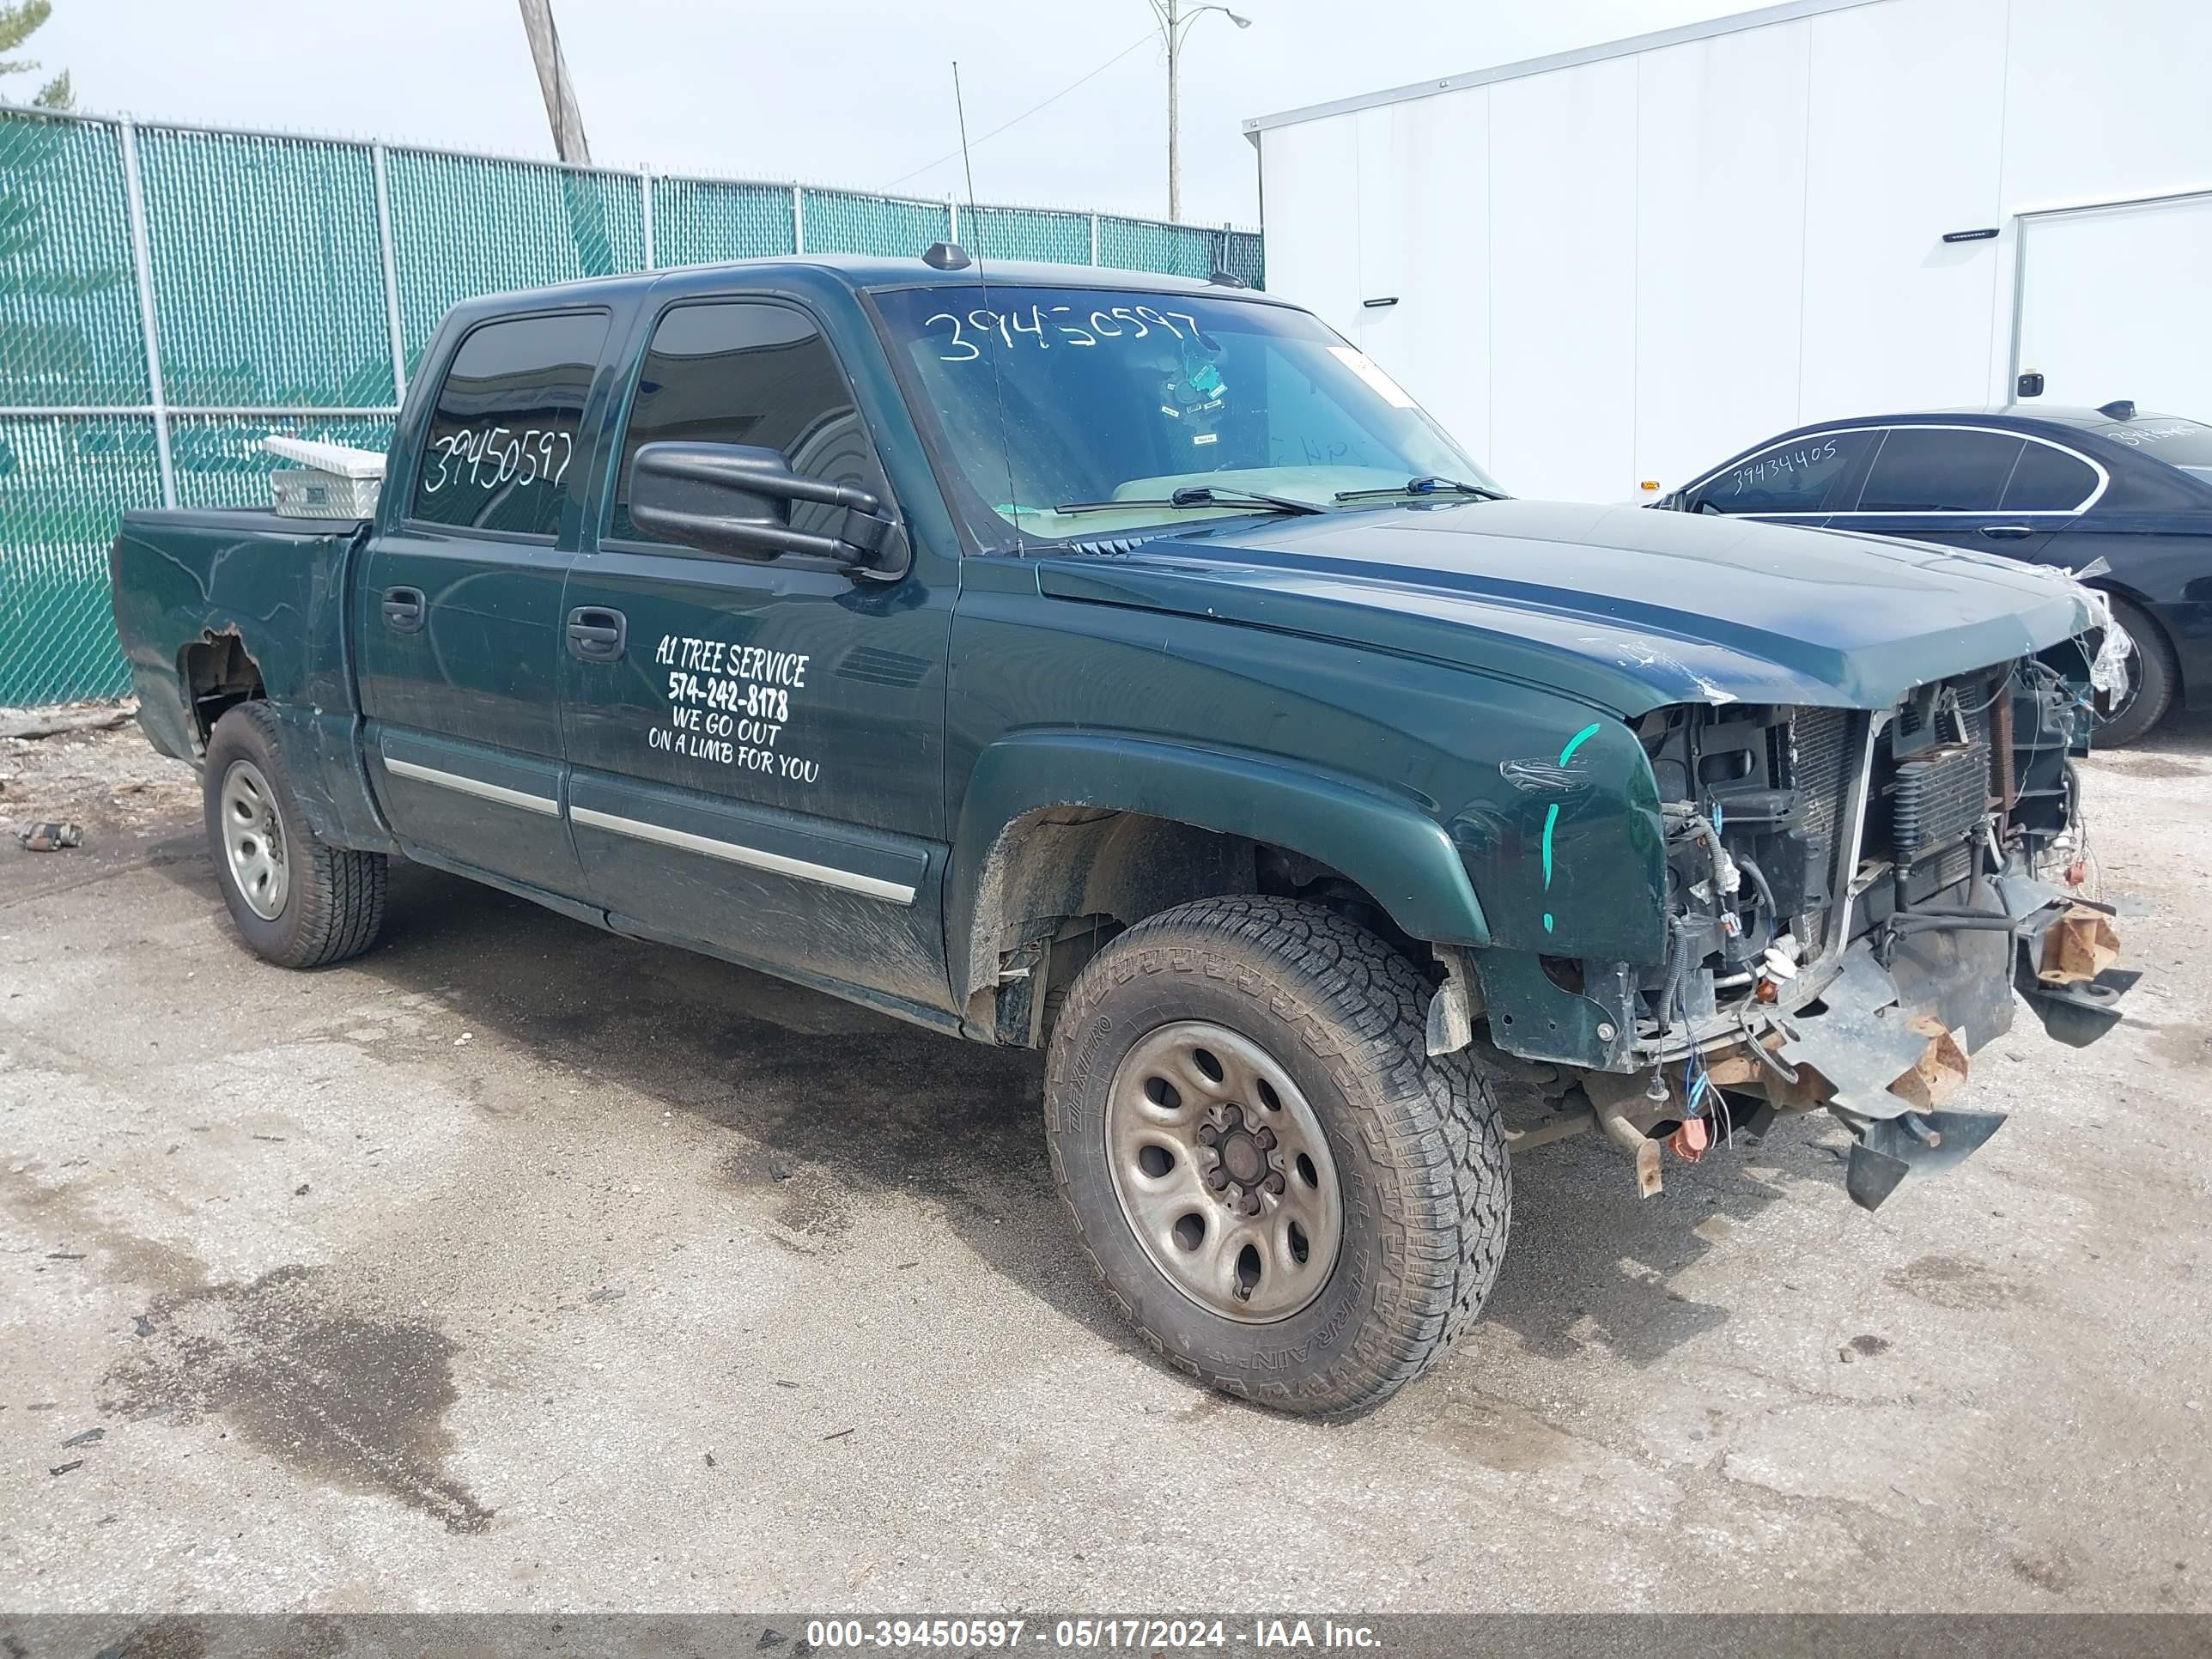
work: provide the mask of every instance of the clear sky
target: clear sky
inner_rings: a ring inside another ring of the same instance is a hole
[[[807,180],[937,196],[964,192],[956,161],[929,166],[957,146],[950,63],[960,61],[980,199],[1164,214],[1164,61],[1145,0],[554,0],[596,161],[675,172]],[[60,0],[28,50],[73,75],[78,106],[91,112],[395,139],[516,155],[550,155],[550,140],[514,0]],[[1255,153],[1239,129],[1243,118],[1646,32],[1747,8],[1698,0],[1233,0],[1254,26],[1240,32],[1218,15],[1198,19],[1182,58],[1185,218],[1258,222]],[[1097,69],[1097,75],[1001,135],[982,136]],[[26,100],[37,82],[28,76],[0,82],[0,96]]]

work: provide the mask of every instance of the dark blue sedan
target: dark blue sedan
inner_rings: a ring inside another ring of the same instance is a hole
[[[2100,746],[2129,743],[2146,733],[2173,704],[2212,708],[2212,426],[2179,417],[2143,414],[2123,401],[2096,409],[2008,407],[1983,410],[1900,414],[1808,424],[1744,452],[1654,504],[1657,507],[1947,544],[2079,571],[2103,560],[2107,569],[2086,580],[2112,595],[2115,616],[2136,642],[2129,690],[2097,735]]]

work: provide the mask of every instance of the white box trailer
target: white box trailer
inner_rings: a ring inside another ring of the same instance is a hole
[[[1380,362],[1516,494],[1612,501],[1647,498],[1774,432],[1828,417],[2010,402],[2022,376],[2040,374],[2043,404],[2134,400],[2142,409],[2212,420],[2212,0],[1800,0],[1710,22],[1246,121],[1259,150],[1269,289],[1315,308]]]

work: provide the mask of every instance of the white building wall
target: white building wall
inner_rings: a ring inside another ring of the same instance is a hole
[[[2141,316],[2169,316],[2199,336],[2212,309],[2212,270],[2138,258],[2142,250],[2187,243],[2175,233],[2069,228],[2065,281],[2015,281],[2024,214],[2212,186],[2212,0],[1870,0],[1571,64],[1259,129],[1270,289],[1312,307],[1370,350],[1509,487],[1522,493],[1627,501],[1646,479],[1670,487],[1749,442],[1802,422],[1908,408],[2005,401],[2013,375],[2015,292],[2030,295],[2029,338],[2099,352],[2096,331],[2051,310],[2108,305],[2124,289]],[[1997,228],[1996,240],[1945,244],[1946,231]],[[2212,380],[2195,407],[2175,410],[2212,419]],[[2197,383],[2178,369],[2166,384],[2185,397]]]

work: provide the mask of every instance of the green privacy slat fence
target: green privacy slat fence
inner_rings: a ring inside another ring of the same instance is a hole
[[[356,142],[131,123],[0,108],[0,705],[118,695],[129,686],[109,616],[105,553],[126,507],[264,501],[270,463],[258,442],[274,429],[381,449],[404,386],[447,307],[461,297],[583,276],[800,252],[903,255],[953,239],[990,258],[1092,263],[1202,277],[1223,269],[1256,284],[1262,272],[1259,235],[1060,210],[952,204],[819,187],[588,169]]]
[[[645,264],[642,180],[638,175],[588,172],[552,166],[394,149],[387,161],[393,245],[407,356],[417,359],[445,311],[459,300],[478,295],[641,269]]]
[[[672,267],[792,252],[795,246],[794,198],[791,188],[735,182],[664,177],[653,179],[654,265]]]
[[[804,240],[808,251],[897,257],[951,240],[951,211],[947,204],[900,200],[809,187],[801,191]]]
[[[115,641],[105,580],[105,550],[124,508],[158,503],[160,485],[152,417],[66,417],[0,420],[0,705],[24,705],[91,696],[119,696],[130,680]]]
[[[0,119],[0,405],[141,404],[151,396],[133,267],[123,156],[118,131],[109,125],[64,120]]]
[[[137,143],[167,398],[180,405],[388,405],[397,401],[383,283],[372,155],[364,146],[151,129],[140,131]]]
[[[1264,285],[1260,237],[1225,228],[1216,229],[1176,225],[1102,215],[1099,220],[1098,263],[1106,266],[1170,273],[1202,280],[1218,271],[1224,271],[1255,287]]]
[[[985,258],[1091,264],[1091,218],[1090,215],[1034,210],[981,206],[961,211],[961,244]]]

